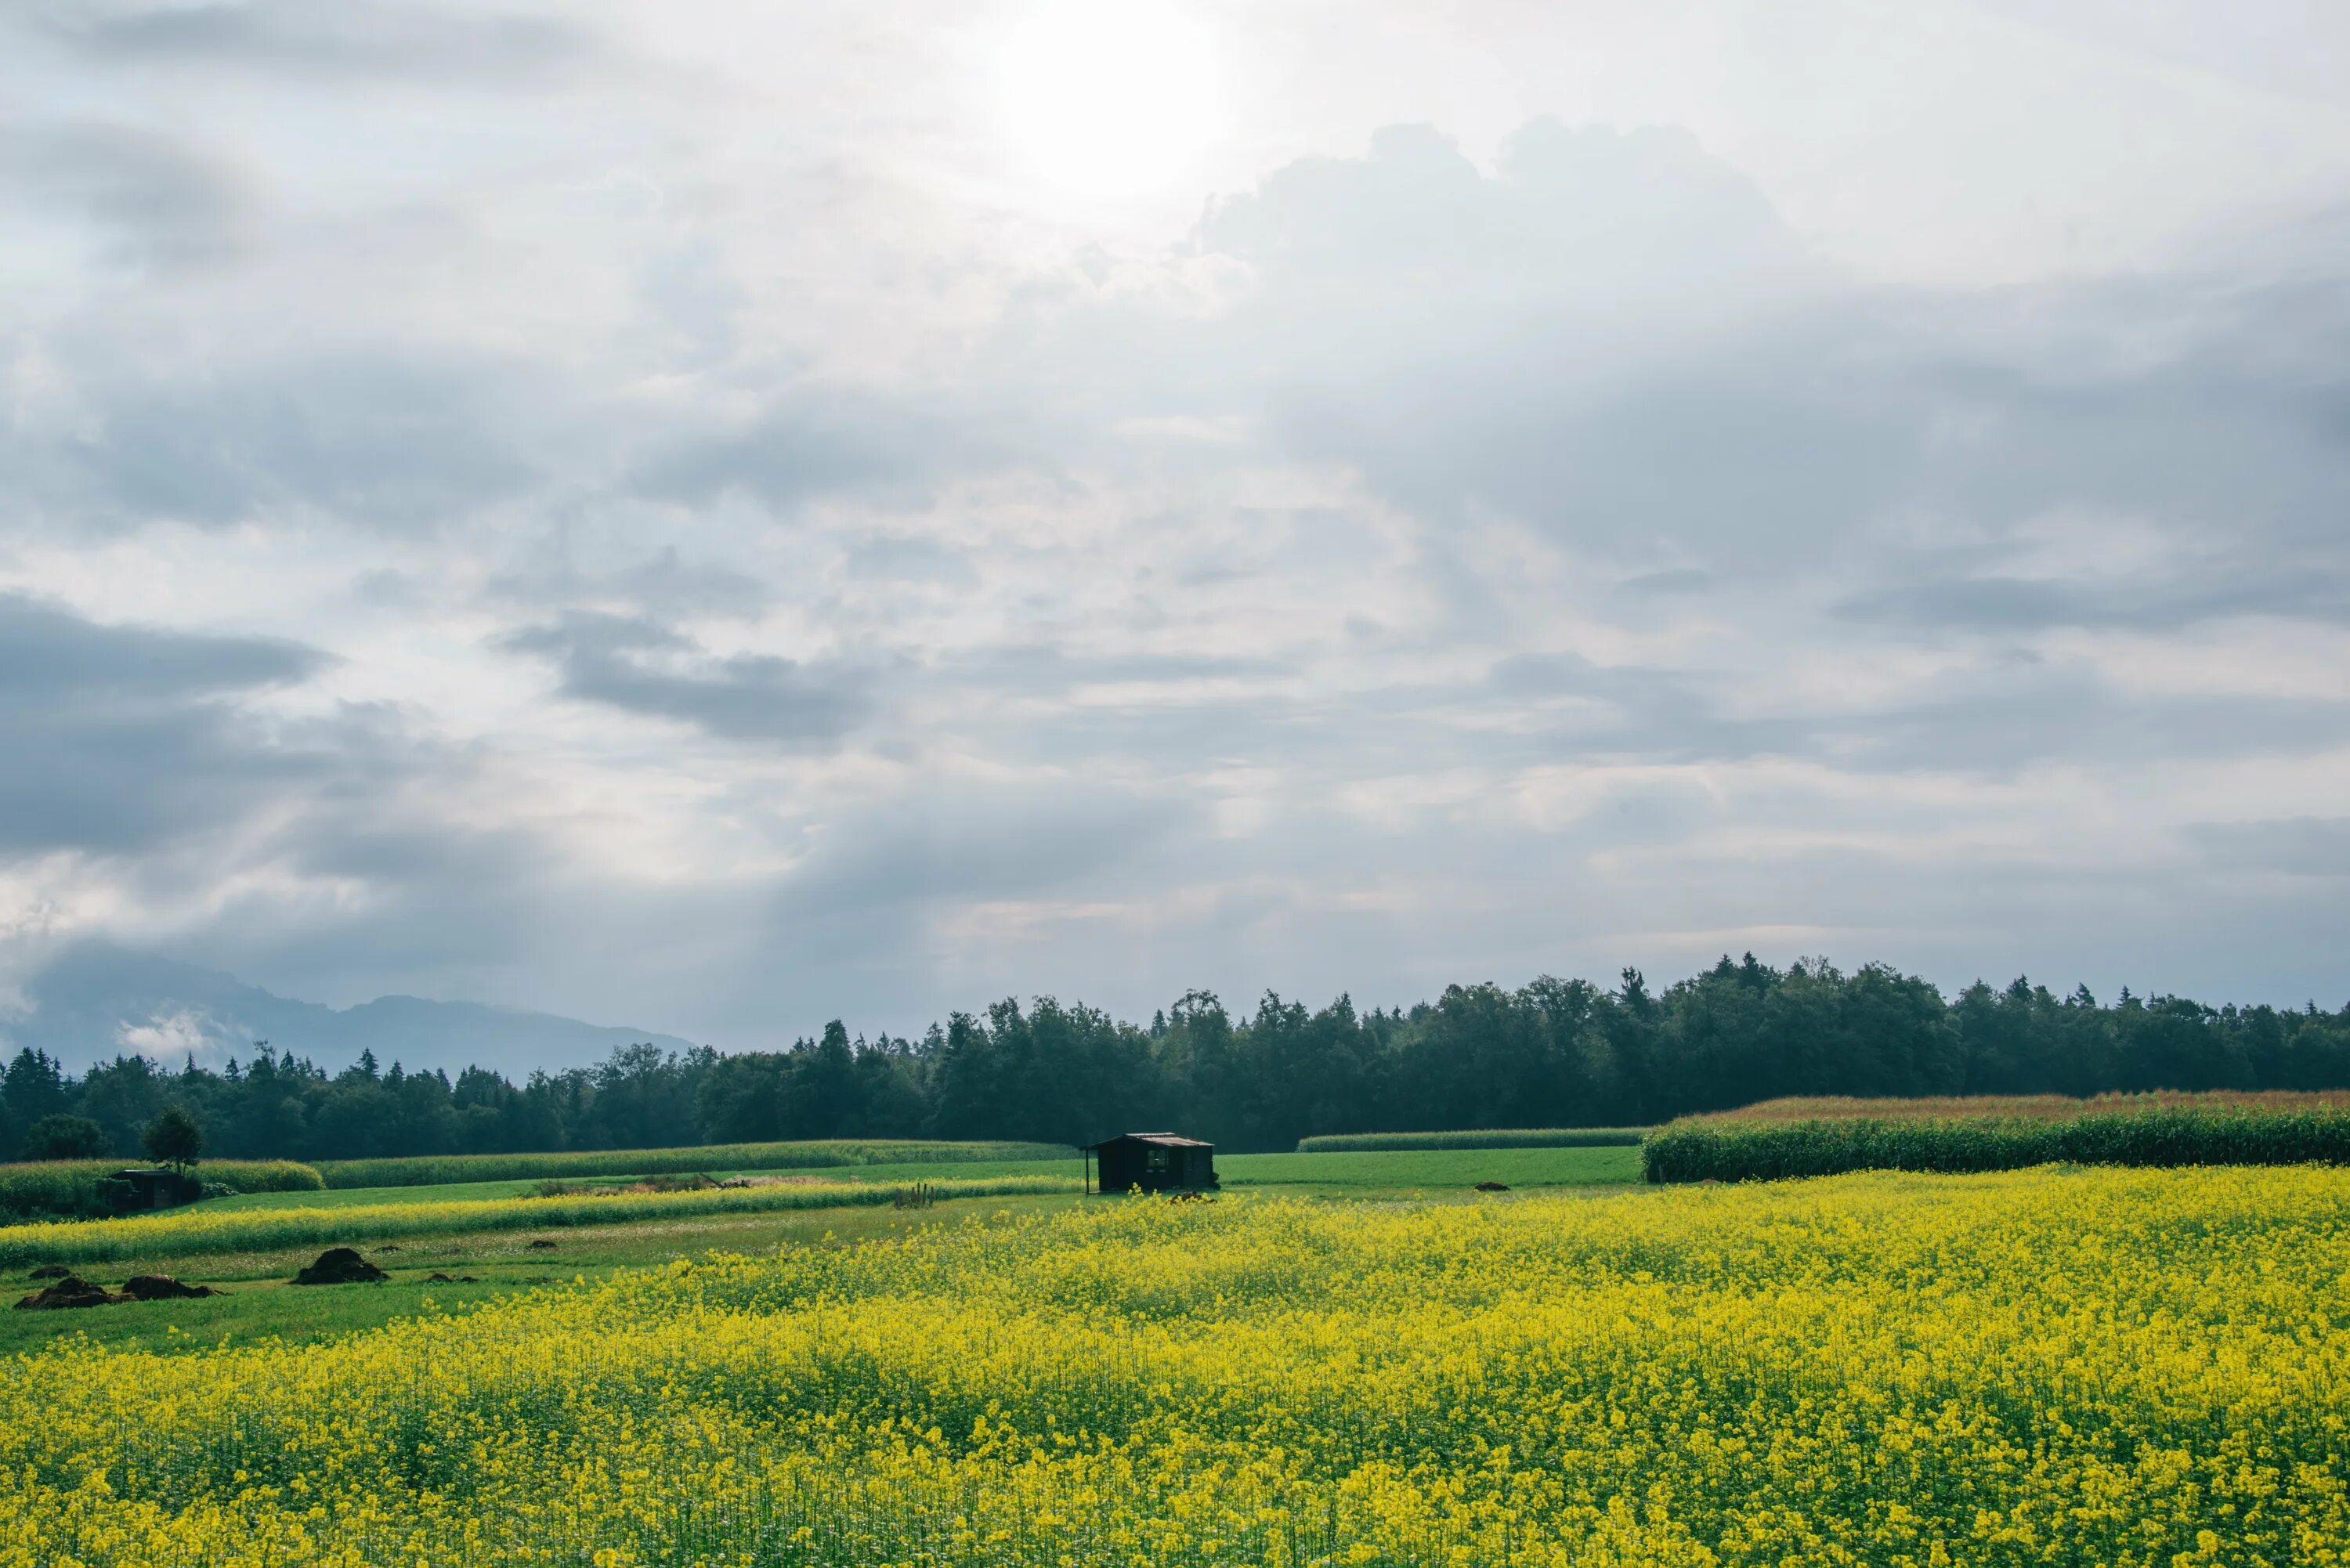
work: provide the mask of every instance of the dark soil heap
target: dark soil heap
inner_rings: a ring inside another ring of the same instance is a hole
[[[161,1274],[147,1274],[131,1278],[123,1286],[125,1296],[140,1301],[211,1297],[222,1293],[207,1285],[185,1283],[172,1276]]]
[[[1483,1180],[1475,1184],[1475,1190],[1485,1192],[1496,1192],[1506,1191],[1510,1189],[1506,1184],[1491,1180]]]
[[[299,1271],[291,1282],[297,1285],[318,1285],[383,1282],[389,1278],[385,1272],[368,1262],[355,1250],[348,1248],[333,1248],[323,1253],[311,1264]]]
[[[37,1293],[25,1296],[16,1303],[16,1310],[50,1310],[91,1307],[130,1301],[131,1297],[109,1293],[101,1286],[69,1273]]]
[[[50,1263],[38,1266],[28,1272],[28,1280],[42,1281],[63,1279],[70,1275],[70,1271],[67,1266],[57,1263]]]

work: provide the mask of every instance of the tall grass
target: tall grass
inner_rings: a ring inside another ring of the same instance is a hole
[[[1459,1149],[1471,1150],[1550,1147],[1633,1147],[1641,1143],[1647,1129],[1633,1127],[1602,1128],[1488,1129],[1324,1135],[1299,1139],[1295,1153],[1318,1153]]]
[[[744,1143],[667,1148],[380,1158],[319,1162],[327,1187],[339,1189],[432,1185],[546,1178],[652,1175],[727,1171],[825,1168],[878,1164],[1076,1158],[1074,1147],[1025,1142],[834,1139],[789,1142]]]
[[[1713,1119],[1676,1122],[1650,1135],[1642,1147],[1643,1173],[1649,1183],[1765,1180],[1874,1169],[1949,1172],[1991,1171],[2054,1163],[2145,1167],[2350,1164],[2350,1110],[2265,1111],[2217,1104],[2086,1114],[2058,1121],[2023,1117],[1861,1117],[1744,1122]]]
[[[93,1217],[108,1211],[98,1195],[97,1181],[132,1163],[119,1159],[48,1161],[0,1165],[0,1219],[51,1218],[70,1219]],[[244,1192],[317,1190],[326,1185],[317,1169],[294,1161],[203,1161],[194,1172],[205,1183],[220,1183]]]
[[[1835,1096],[1784,1097],[1682,1118],[1683,1122],[1807,1121],[1854,1118],[1900,1119],[1949,1117],[2066,1120],[2085,1115],[2140,1113],[2152,1110],[2233,1108],[2250,1111],[2350,1110],[2350,1089],[2317,1090],[2112,1092],[2085,1098],[2056,1095],[1935,1096],[1870,1098]]]
[[[796,1183],[673,1192],[622,1192],[550,1199],[525,1198],[269,1210],[219,1210],[199,1205],[151,1215],[75,1224],[35,1224],[0,1227],[0,1269],[47,1262],[67,1264],[244,1251],[312,1245],[373,1245],[393,1237],[642,1223],[662,1220],[894,1204],[901,1189],[892,1183],[844,1181]],[[1078,1191],[1082,1183],[1075,1177],[1010,1176],[926,1183],[932,1199]]]

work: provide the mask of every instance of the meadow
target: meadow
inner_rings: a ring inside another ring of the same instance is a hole
[[[78,1342],[0,1362],[0,1563],[654,1563],[1723,1565],[2343,1563],[2350,1530],[2350,1172],[2293,1168],[1852,1176],[1792,1184],[1501,1195],[1445,1203],[1329,1203],[1243,1192],[1206,1204],[1113,1199],[939,1222],[753,1256],[711,1256],[417,1315],[311,1345],[234,1345],[169,1355]]]
[[[1297,1143],[1296,1152],[1305,1153],[1544,1147],[1637,1147],[1648,1129],[1636,1127],[1607,1128],[1485,1129],[1307,1136]]]
[[[96,1216],[105,1211],[97,1183],[134,1161],[109,1160],[65,1160],[0,1164],[0,1219],[43,1217],[69,1218]],[[317,1168],[290,1161],[207,1161],[196,1172],[205,1182],[224,1184],[244,1193],[317,1191],[325,1183]]]
[[[145,1216],[78,1223],[0,1226],[0,1269],[52,1263],[76,1265],[169,1255],[187,1257],[314,1244],[322,1246],[437,1234],[557,1230],[579,1224],[615,1225],[800,1210],[833,1209],[893,1203],[905,1188],[889,1183],[814,1180],[728,1189],[613,1192],[546,1198],[503,1197],[467,1200],[242,1209],[200,1204]],[[1074,1175],[1022,1174],[924,1183],[932,1199],[1077,1191],[1081,1183]]]
[[[1076,1150],[1058,1145],[1024,1142],[895,1139],[825,1139],[641,1149],[610,1149],[379,1158],[317,1162],[317,1168],[329,1189],[356,1189],[531,1179],[832,1168],[885,1164],[944,1163],[1074,1158]]]
[[[0,1269],[173,1260],[175,1272],[207,1256],[332,1245],[370,1246],[393,1240],[662,1222],[688,1226],[736,1215],[889,1205],[917,1184],[934,1200],[1079,1192],[1083,1184],[1079,1162],[1066,1157],[1049,1159],[908,1163],[760,1173],[763,1185],[651,1192],[627,1189],[634,1177],[607,1178],[546,1198],[537,1180],[380,1189],[246,1194],[159,1213],[76,1224],[32,1223],[0,1227]],[[1638,1151],[1626,1148],[1484,1151],[1433,1150],[1376,1154],[1224,1156],[1217,1163],[1228,1189],[1272,1188],[1302,1194],[1404,1196],[1469,1189],[1482,1179],[1526,1188],[1623,1183],[1639,1179]],[[198,1263],[196,1277],[213,1277]]]

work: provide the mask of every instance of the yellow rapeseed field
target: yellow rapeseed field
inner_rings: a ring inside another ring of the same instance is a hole
[[[0,1365],[0,1564],[881,1563],[1643,1564],[2341,1564],[2350,1556],[2350,1172],[2286,1168],[1850,1177],[1804,1183],[1381,1208],[1250,1199],[1180,1205],[1138,1199],[854,1245],[672,1266],[366,1332],[322,1347],[234,1346],[175,1357],[82,1345]]]
[[[658,1220],[886,1205],[902,1189],[896,1185],[851,1179],[660,1192],[614,1190],[544,1199],[526,1197],[227,1210],[198,1206],[99,1221],[0,1225],[0,1268],[52,1262],[68,1264],[212,1253],[369,1239],[556,1228],[574,1225],[631,1224]],[[1018,1175],[923,1181],[931,1199],[1076,1192],[1083,1186],[1076,1177]]]

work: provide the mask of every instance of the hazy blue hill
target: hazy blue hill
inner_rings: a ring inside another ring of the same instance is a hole
[[[247,1055],[259,1038],[334,1070],[370,1048],[386,1067],[396,1059],[411,1068],[491,1066],[517,1076],[536,1067],[554,1069],[594,1062],[617,1045],[645,1040],[681,1050],[689,1043],[661,1033],[473,1002],[388,996],[344,1009],[276,995],[220,971],[107,944],[87,943],[66,950],[24,987],[28,1012],[0,1020],[8,1044],[44,1047],[77,1071],[93,1061],[140,1050],[178,1065],[187,1049],[215,1066],[224,1054]]]

